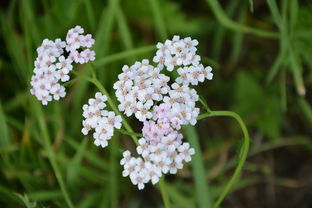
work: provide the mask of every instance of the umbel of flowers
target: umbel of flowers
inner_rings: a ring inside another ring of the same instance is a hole
[[[98,91],[95,95],[95,98],[88,99],[88,104],[83,105],[83,118],[84,116],[82,132],[86,136],[90,130],[94,130],[93,136],[94,140],[94,144],[97,146],[106,147],[108,144],[108,140],[112,137],[114,132],[114,128],[120,129],[122,125],[121,123],[122,119],[120,115],[116,116],[114,112],[105,110],[104,109],[106,106],[107,97]]]
[[[195,125],[199,114],[199,109],[195,105],[198,100],[198,96],[196,91],[189,86],[196,85],[206,79],[211,80],[213,76],[211,67],[204,67],[200,62],[200,56],[196,55],[198,41],[187,38],[182,39],[178,36],[174,36],[172,40],[166,40],[165,43],[158,43],[156,55],[153,59],[157,66],[150,65],[148,60],[145,59],[140,62],[136,62],[130,67],[126,65],[122,68],[122,73],[118,75],[119,80],[113,85],[116,90],[116,97],[120,103],[118,107],[126,116],[134,115],[139,121],[143,122],[143,127],[142,131],[143,137],[139,139],[139,145],[136,150],[139,157],[133,157],[128,150],[123,153],[123,157],[120,163],[124,166],[123,177],[129,176],[133,184],[138,186],[139,189],[143,189],[146,183],[150,181],[154,184],[158,182],[161,176],[166,173],[175,174],[177,170],[183,168],[183,162],[187,162],[191,161],[191,157],[195,152],[187,142],[183,142],[183,136],[179,131],[182,125]],[[177,79],[171,83],[169,77],[160,72],[164,69],[171,71],[176,69],[179,75]]]
[[[68,31],[65,42],[58,38],[55,41],[44,39],[40,47],[37,48],[38,55],[35,61],[34,74],[31,79],[31,93],[36,96],[37,99],[41,101],[43,105],[48,105],[46,104],[54,99],[58,100],[66,95],[65,87],[60,84],[69,80],[69,73],[73,68],[73,63],[83,64],[95,60],[95,52],[90,49],[95,42],[92,38],[91,34],[83,35],[84,29],[79,26],[76,26]]]

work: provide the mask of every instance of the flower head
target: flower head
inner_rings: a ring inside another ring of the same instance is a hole
[[[62,82],[66,82],[70,80],[69,74],[73,67],[73,62],[82,64],[91,61],[95,60],[95,52],[89,49],[94,44],[94,40],[90,34],[82,35],[84,31],[80,26],[77,26],[69,30],[66,37],[66,41],[63,41],[59,38],[54,41],[46,39],[44,39],[41,45],[37,49],[38,55],[34,63],[34,74],[31,79],[30,83],[32,87],[30,91],[37,99],[41,101],[43,105],[47,105],[51,100],[58,100],[66,95],[65,88],[61,84]],[[66,55],[65,51],[70,55]]]
[[[122,124],[121,125],[122,120],[121,116],[117,115],[113,112],[104,110],[106,106],[107,97],[98,91],[93,98],[88,99],[88,104],[83,105],[83,117],[85,118],[82,123],[83,127],[81,131],[85,136],[92,130],[94,130],[93,136],[94,140],[94,144],[97,146],[106,147],[108,144],[108,140],[113,136],[114,132],[114,128],[120,129]]]
[[[201,57],[196,54],[197,50],[198,41],[190,38],[181,38],[175,35],[172,39],[156,45],[157,51],[153,59],[157,66],[152,66],[146,58],[140,62],[136,62],[131,66],[125,65],[122,69],[122,73],[118,75],[119,80],[114,85],[117,98],[120,103],[119,110],[124,112],[128,116],[134,115],[139,121],[143,122],[143,126],[142,130],[143,138],[139,139],[139,144],[136,149],[138,157],[131,156],[129,151],[125,151],[122,159],[120,163],[124,166],[123,176],[129,176],[133,184],[138,186],[139,189],[143,189],[146,183],[150,181],[154,184],[158,182],[161,175],[166,173],[175,174],[178,170],[183,168],[183,162],[191,162],[191,156],[196,152],[187,142],[183,142],[183,135],[178,132],[182,125],[195,125],[199,114],[199,108],[195,107],[199,97],[194,89],[190,88],[191,85],[197,85],[206,79],[211,80],[213,76],[211,67],[205,67],[200,63]],[[164,69],[171,71],[177,69],[178,76],[174,82],[170,84],[170,78],[160,72]]]
[[[194,149],[190,147],[188,143],[183,143],[181,140],[183,136],[173,129],[166,131],[159,131],[159,137],[157,140],[154,138],[153,131],[157,124],[153,122],[149,122],[145,121],[143,129],[145,129],[143,133],[144,137],[139,140],[139,144],[136,149],[139,157],[132,157],[128,150],[123,153],[123,157],[120,164],[124,166],[123,177],[130,176],[131,182],[135,185],[137,185],[139,189],[143,189],[146,183],[151,182],[154,184],[158,183],[160,177],[164,174],[168,173],[175,174],[178,169],[182,169],[184,161],[189,163],[191,160],[191,156],[195,153]]]

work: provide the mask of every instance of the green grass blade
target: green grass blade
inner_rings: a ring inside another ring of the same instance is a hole
[[[249,0],[250,10],[250,12],[254,12],[254,7],[253,0]]]
[[[281,107],[282,111],[286,112],[287,110],[287,91],[286,74],[286,70],[282,70],[281,72],[280,83],[281,99]]]
[[[217,60],[219,60],[220,55],[226,33],[227,28],[225,27],[217,27],[213,39],[214,37],[212,44],[213,58]],[[230,1],[225,10],[226,14],[230,17],[234,17],[233,16],[240,2],[240,0],[233,0],[231,1]]]
[[[233,36],[232,42],[233,47],[232,47],[230,56],[229,60],[232,66],[233,65],[238,61],[236,60],[238,60],[242,50],[243,37],[243,33],[241,31],[237,31]],[[243,6],[240,11],[238,19],[239,23],[243,23],[246,17],[246,10]]]
[[[107,9],[103,9],[101,17],[97,28],[98,28],[95,34],[95,40],[96,42],[95,47],[95,51],[97,55],[98,58],[100,58],[107,54],[109,50],[110,44],[110,36],[114,26],[114,22],[116,10],[118,5],[118,0],[109,0]]]
[[[93,191],[95,192],[91,192],[90,194],[86,195],[84,199],[79,203],[78,208],[87,208],[92,207],[90,208],[97,206],[98,200],[102,197],[102,193],[97,191]]]
[[[115,24],[115,20],[116,12],[118,5],[119,0],[109,0],[107,10],[103,9],[99,24],[98,25],[95,37],[96,44],[95,45],[95,50],[97,58],[102,58],[106,55],[108,54],[111,44],[111,35],[113,31]],[[102,70],[98,72],[99,80],[103,82],[107,82],[108,78],[107,74],[108,72],[104,70]]]
[[[88,140],[85,138],[83,138],[81,143],[72,161],[67,167],[67,180],[69,184],[75,184],[73,183],[77,182],[78,176],[78,170],[79,170],[81,165],[81,161],[84,155],[86,148]]]
[[[274,32],[268,31],[263,30],[250,27],[245,25],[239,24],[231,20],[225,13],[217,0],[206,0],[206,1],[210,6],[214,14],[219,22],[230,29],[240,31],[244,31],[242,32],[253,34],[261,37],[270,38],[277,38],[278,36],[278,34]]]
[[[303,112],[302,114],[306,119],[309,124],[309,126],[312,126],[312,108],[310,104],[303,98],[300,98],[299,101],[299,105],[301,109],[302,113]]]
[[[298,58],[295,53],[291,48],[289,51],[289,56],[291,68],[293,75],[297,92],[299,95],[304,96],[306,93],[306,91],[303,80],[302,69],[300,63],[298,63]]]
[[[290,0],[290,7],[289,5],[290,11],[290,19],[289,23],[290,25],[290,29],[292,33],[296,33],[295,32],[294,30],[298,19],[298,11],[299,9],[298,0]]]
[[[25,66],[27,66],[23,52],[23,45],[19,39],[13,27],[10,23],[8,19],[4,15],[4,13],[0,13],[0,17],[2,33],[4,38],[7,50],[12,62],[14,67],[13,68],[16,72],[17,77],[19,77],[23,84],[24,82],[25,84],[25,80],[27,80],[27,70],[25,70]]]
[[[190,145],[194,148],[196,153],[194,154],[192,159],[193,175],[195,182],[195,188],[197,201],[200,208],[212,207],[212,201],[209,188],[208,183],[206,179],[205,174],[204,164],[201,151],[200,149],[199,140],[195,127],[191,126],[186,126],[184,129],[185,135],[190,143]]]
[[[276,3],[275,0],[267,0],[268,5],[270,10],[273,17],[273,19],[278,27],[281,28],[284,23],[284,22],[279,11]]]
[[[43,191],[38,191],[30,193],[29,196],[30,199],[35,200],[39,202],[40,201],[48,201],[52,200],[61,199],[62,197],[63,196],[61,191],[59,190],[41,190]]]
[[[37,203],[35,202],[31,202],[26,194],[22,195],[17,193],[16,194],[19,198],[24,204],[27,208],[35,208],[37,207]]]
[[[42,109],[38,101],[34,100],[33,96],[32,98],[31,96],[31,102],[33,109],[35,115],[41,132],[41,135],[44,141],[44,146],[45,150],[47,153],[56,178],[59,184],[63,194],[65,200],[68,206],[68,207],[73,208],[74,206],[70,198],[69,194],[65,185],[65,183],[59,167],[56,161],[54,152],[53,152],[52,148],[49,134],[48,130],[44,116]]]
[[[160,191],[161,193],[164,204],[164,207],[167,208],[172,208],[171,205],[171,203],[169,199],[167,187],[165,182],[164,175],[161,179],[160,177],[159,183],[158,181]]]
[[[92,4],[92,2],[88,0],[83,0],[83,2],[85,6],[88,20],[92,30],[93,31],[95,30],[96,22],[95,16],[94,14],[94,10]]]
[[[121,37],[126,49],[129,50],[133,48],[133,42],[131,37],[131,33],[127,23],[126,19],[122,10],[119,6],[116,10],[116,17],[118,25],[120,32]]]
[[[166,28],[163,16],[162,17],[162,12],[159,4],[159,0],[149,0],[152,11],[156,25],[157,31],[160,38],[160,40],[165,41],[168,36],[166,29]]]
[[[112,138],[110,142],[109,148],[110,154],[110,197],[110,201],[111,205],[110,207],[114,208],[118,208],[119,207],[118,203],[119,201],[119,191],[118,178],[120,178],[118,170],[118,166],[119,162],[118,157],[119,152],[118,149],[118,139],[119,135],[118,134]]]
[[[271,83],[274,78],[278,72],[282,64],[285,60],[285,52],[283,51],[281,51],[278,55],[276,59],[271,67],[267,76],[266,79],[267,84]]]
[[[103,170],[109,170],[109,167],[104,164],[109,164],[107,163],[109,162],[102,158],[101,160],[94,152],[90,151],[86,151],[84,155],[84,156],[89,162],[97,167],[102,169]],[[78,142],[75,141],[71,138],[66,137],[65,140],[71,147],[77,151],[78,151],[80,146]]]
[[[2,147],[11,145],[10,136],[9,138],[9,133],[6,121],[5,114],[3,110],[2,104],[0,100],[0,146]]]
[[[35,14],[33,7],[33,2],[30,0],[22,0],[21,3],[21,9],[22,9],[25,16],[21,18],[26,18],[26,23],[29,28],[33,38],[34,43],[39,43],[39,42],[41,39],[40,34],[41,34],[38,29],[37,25],[37,21],[35,21],[34,13]]]
[[[191,198],[186,197],[186,196],[181,193],[180,192],[179,187],[176,186],[172,184],[167,184],[166,187],[168,194],[174,203],[175,207],[184,208],[195,208],[195,201],[193,197]]]

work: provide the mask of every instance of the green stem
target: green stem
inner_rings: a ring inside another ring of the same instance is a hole
[[[130,132],[126,130],[122,129],[116,129],[116,131],[121,132],[119,133],[125,134],[130,136],[143,137],[143,135],[139,133],[134,132]]]
[[[96,79],[91,78],[83,75],[74,71],[71,71],[78,77],[84,79],[94,84],[103,94],[107,96],[108,100],[109,101],[107,101],[109,105],[116,114],[122,116],[117,107],[114,103],[112,99],[110,97],[108,93],[102,84]],[[131,136],[136,145],[138,145],[138,140],[137,136],[141,136],[143,135],[134,132],[131,127],[128,123],[124,118],[122,118],[122,122],[127,131],[121,129],[119,130],[118,131],[126,134]],[[164,203],[166,208],[171,208],[171,207],[166,190],[165,186],[165,182],[161,179],[159,183],[161,194],[163,198]]]
[[[239,124],[242,130],[244,136],[244,140],[242,148],[241,155],[239,156],[239,160],[235,170],[231,178],[223,190],[217,201],[215,202],[214,207],[215,208],[219,207],[221,203],[232,187],[238,178],[241,172],[246,159],[248,154],[250,139],[247,128],[246,127],[243,121],[239,115],[234,112],[228,111],[210,111],[209,113],[205,113],[198,116],[198,120],[200,120],[209,117],[222,116],[226,116],[234,118]]]
[[[161,194],[164,202],[165,208],[171,208],[171,206],[168,195],[166,190],[166,186],[164,181],[164,177],[162,177],[159,181],[159,185]]]
[[[121,114],[118,109],[110,98],[108,94],[103,85],[97,80],[93,80],[91,79],[90,81],[97,86],[100,91],[108,97],[108,103],[110,106],[115,112],[117,114],[121,116]],[[124,126],[128,132],[123,132],[131,136],[136,145],[139,145],[137,136],[143,136],[140,134],[135,133],[125,119],[123,117],[122,121]],[[160,180],[160,188],[161,194],[163,198],[164,203],[166,208],[171,208],[170,204],[166,190],[165,186],[165,182],[162,180]]]
[[[82,79],[84,79],[94,84],[102,93],[102,94],[106,95],[108,99],[107,103],[116,114],[121,116],[122,118],[122,123],[125,128],[129,132],[133,134],[131,136],[136,145],[138,145],[138,138],[132,133],[135,133],[129,124],[126,120],[122,115],[118,109],[114,102],[110,97],[107,91],[103,85],[96,79],[88,77],[74,71],[71,72],[76,75],[78,77]]]
[[[115,54],[115,56],[110,58],[111,61],[112,60],[123,57],[127,58],[131,61],[135,54],[143,52],[145,53],[151,51],[156,50],[156,46],[149,46],[141,48],[136,49],[132,49],[133,47],[131,33],[127,24],[127,23],[123,17],[122,18],[123,14],[121,9],[119,9],[119,13],[117,11],[117,21],[118,19],[121,35],[121,36],[128,50],[119,54]],[[158,25],[161,25],[161,30],[162,38],[165,38],[166,34],[165,28],[163,23],[161,19],[161,13],[159,9],[157,0],[152,0],[157,11],[153,11],[157,13],[157,14],[154,13],[160,21],[157,22]],[[170,208],[170,205],[168,197],[165,186],[165,181],[161,180],[160,189],[163,200],[166,208]],[[138,137],[142,137],[141,133]],[[133,134],[133,131],[129,133]]]
[[[199,142],[199,138],[197,134],[196,129],[194,126],[189,125],[184,127],[184,132],[190,144],[195,150],[196,154],[192,156],[192,161],[191,161],[194,180],[195,182],[195,190],[198,206],[200,208],[212,207],[212,199],[208,182],[206,179],[205,172],[204,164],[202,156],[202,153]]]
[[[36,111],[35,115],[37,115],[38,123],[39,123],[39,127],[41,130],[44,143],[44,147],[48,155],[48,157],[57,180],[60,186],[63,195],[68,207],[73,208],[74,206],[70,198],[68,193],[60,170],[58,165],[57,164],[50,140],[47,127],[44,118],[43,113],[41,108],[38,104],[38,102],[32,102],[34,107],[35,112]]]
[[[119,201],[118,198],[119,191],[118,182],[118,167],[117,167],[119,163],[117,162],[118,158],[118,140],[119,136],[117,135],[115,135],[112,139],[109,150],[110,154],[110,203],[111,201],[110,207],[113,208],[118,208]]]

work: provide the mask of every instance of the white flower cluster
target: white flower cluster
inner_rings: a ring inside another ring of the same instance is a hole
[[[139,140],[139,145],[136,152],[140,155],[138,158],[131,157],[129,150],[124,152],[124,158],[120,161],[124,167],[123,176],[130,176],[132,183],[140,189],[144,189],[144,184],[150,181],[154,184],[157,183],[162,174],[170,173],[174,174],[183,167],[183,161],[187,162],[191,161],[191,157],[195,152],[188,143],[182,143],[183,136],[177,132],[184,125],[195,125],[199,114],[199,108],[194,107],[199,98],[195,89],[190,89],[189,85],[196,85],[206,79],[211,80],[213,76],[211,67],[204,67],[200,62],[200,56],[196,55],[198,41],[187,38],[182,39],[178,36],[174,36],[172,40],[168,40],[164,43],[157,43],[158,50],[153,60],[156,63],[158,63],[157,67],[150,65],[148,60],[137,62],[131,66],[124,66],[118,80],[114,85],[117,98],[120,103],[119,110],[124,112],[128,117],[134,114],[136,118],[144,123],[142,131],[144,137]],[[179,76],[172,85],[169,84],[170,78],[159,72],[165,68],[169,71],[177,69]]]
[[[199,82],[203,82],[206,80],[204,79],[212,80],[213,76],[212,72],[211,74],[212,69],[210,66],[206,67],[205,67],[201,64],[200,64],[196,66],[181,67],[177,69],[179,76],[176,80],[176,82],[185,86],[190,85],[198,85]]]
[[[174,36],[172,40],[166,40],[165,43],[158,43],[157,45],[158,51],[157,49],[156,55],[153,59],[154,63],[158,63],[158,68],[163,69],[164,67],[169,71],[174,71],[175,67],[179,67],[177,70],[179,76],[176,80],[177,83],[185,85],[198,85],[198,82],[204,82],[205,79],[211,80],[213,76],[212,72],[211,74],[212,69],[210,66],[204,67],[200,62],[201,59],[199,55],[196,54],[198,42],[197,40],[193,40],[189,37],[182,39],[178,36]]]
[[[151,119],[152,115],[151,111],[153,106],[156,102],[162,101],[164,97],[163,95],[167,94],[170,88],[167,83],[170,79],[169,77],[163,74],[160,74],[160,70],[150,65],[148,60],[145,59],[141,62],[137,62],[130,67],[126,65],[122,68],[123,72],[118,76],[119,80],[114,85],[114,89],[116,89],[116,96],[120,104],[118,107],[120,111],[124,111],[124,112],[128,117],[134,114],[139,121],[144,121],[147,119]]]
[[[66,49],[69,53],[69,57],[76,63],[78,63],[83,64],[88,62],[89,61],[94,61],[95,59],[95,53],[92,49],[91,51],[90,49],[96,41],[93,39],[91,34],[83,35],[82,34],[84,33],[84,29],[79,26],[76,26],[76,27],[69,30],[66,37],[66,41],[67,45],[66,44]]]
[[[163,121],[164,119],[168,119],[172,127],[176,129],[180,129],[182,125],[189,125],[187,124],[195,125],[197,121],[196,119],[199,114],[199,108],[196,108],[195,105],[196,101],[198,101],[199,97],[197,94],[196,90],[192,89],[185,85],[180,85],[174,82],[171,86],[171,90],[169,91],[167,96],[165,96],[162,103],[153,107],[153,119]]]
[[[118,107],[120,111],[123,111],[128,117],[134,114],[137,119],[142,122],[154,118],[155,120],[159,118],[152,112],[159,107],[156,103],[162,101],[168,105],[161,105],[162,110],[167,112],[163,113],[159,112],[159,115],[169,117],[175,128],[179,129],[181,125],[186,125],[190,123],[194,125],[196,122],[196,118],[199,113],[199,109],[195,107],[195,103],[198,99],[198,95],[194,89],[190,89],[187,85],[180,85],[174,82],[169,88],[168,81],[171,79],[165,75],[160,73],[160,69],[156,68],[149,64],[148,60],[145,59],[141,62],[137,62],[130,67],[126,65],[122,68],[123,72],[118,76],[119,80],[114,85],[114,89],[116,89],[116,97],[120,103]]]
[[[196,54],[198,42],[197,40],[193,40],[189,37],[182,39],[181,40],[179,36],[174,36],[172,40],[166,40],[165,43],[159,43],[155,46],[158,48],[156,55],[153,59],[154,63],[158,63],[158,68],[162,69],[165,65],[166,66],[168,71],[173,71],[176,65],[177,66],[181,66],[181,65],[185,66],[192,65],[196,66],[199,64],[200,60],[200,56]]]
[[[191,161],[191,157],[196,151],[190,147],[189,143],[182,143],[183,136],[176,131],[174,131],[168,124],[167,127],[147,121],[143,123],[147,125],[145,137],[139,140],[139,145],[136,150],[140,157],[132,157],[129,150],[124,152],[122,160],[120,162],[124,167],[122,174],[125,177],[129,176],[133,184],[138,186],[140,190],[144,188],[145,184],[151,181],[154,184],[158,183],[161,176],[166,173],[175,174],[178,169],[183,169],[183,161],[187,162]],[[157,142],[155,139],[154,133],[157,133]],[[149,137],[149,133],[154,139]]]
[[[44,39],[40,47],[37,48],[38,57],[36,59],[34,63],[35,66],[33,75],[30,82],[32,87],[30,92],[37,97],[37,99],[41,101],[43,105],[47,105],[47,103],[53,100],[58,100],[66,95],[65,87],[60,84],[60,82],[67,82],[70,78],[69,73],[73,68],[73,62],[82,64],[91,61],[95,60],[95,52],[89,49],[94,44],[94,40],[90,34],[82,35],[83,30],[79,25],[74,28],[69,30],[66,38],[66,42],[59,39],[53,41],[46,39]]]
[[[109,111],[103,110],[106,106],[105,102],[107,101],[107,97],[98,91],[95,95],[95,98],[88,99],[88,104],[83,105],[83,117],[86,119],[81,123],[83,124],[82,133],[86,136],[90,130],[94,129],[93,138],[95,139],[94,144],[97,146],[106,147],[108,144],[108,140],[112,137],[114,132],[114,128],[120,129],[122,124],[121,125],[122,118],[118,114],[117,117],[113,111]]]

